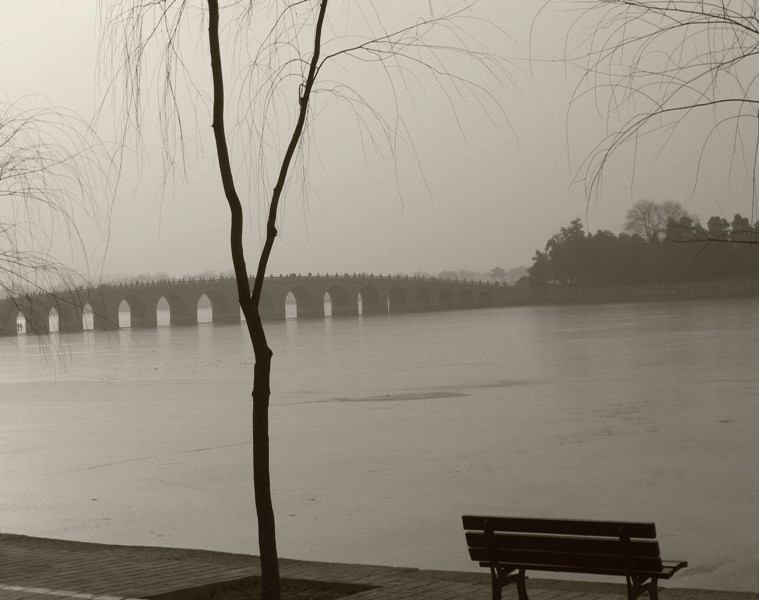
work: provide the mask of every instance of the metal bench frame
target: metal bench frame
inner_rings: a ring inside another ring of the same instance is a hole
[[[660,556],[654,523],[517,518],[511,517],[463,516],[463,522],[471,558],[491,570],[492,600],[501,600],[502,588],[516,582],[519,600],[528,600],[525,581],[527,570],[625,576],[628,600],[635,600],[647,591],[651,600],[658,600],[658,579],[669,579],[677,571],[688,566],[686,561],[663,561]]]

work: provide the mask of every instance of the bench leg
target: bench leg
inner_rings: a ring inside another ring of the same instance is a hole
[[[650,600],[658,600],[658,578],[653,578],[649,585],[649,590]]]
[[[501,600],[501,593],[503,585],[500,572],[495,567],[491,567],[491,573],[492,595],[492,600]]]
[[[648,578],[642,577],[627,576],[627,584],[628,600],[636,600],[643,592],[648,591],[649,593],[650,600],[658,600],[657,578],[652,578],[647,584],[646,582]]]
[[[640,579],[630,576],[626,577],[627,588],[627,592],[628,600],[637,600],[637,598],[640,593],[640,589],[642,581]]]
[[[495,567],[491,567],[492,596],[492,600],[501,600],[503,587],[509,583],[515,582],[517,586],[518,596],[519,600],[529,600],[526,589],[526,582],[525,569],[520,568],[515,574],[513,571],[503,571]]]
[[[525,578],[525,570],[520,568],[518,575],[516,576],[516,580],[518,591],[519,600],[529,600],[526,589]]]

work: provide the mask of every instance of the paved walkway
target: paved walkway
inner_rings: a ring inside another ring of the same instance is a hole
[[[160,595],[160,600],[199,600],[221,582],[259,574],[257,557],[197,550],[102,545],[0,534],[0,600],[117,600],[156,597]],[[469,573],[347,564],[310,562],[285,559],[281,562],[282,578],[317,580],[376,586],[370,590],[351,596],[351,600],[489,600],[491,591],[488,573]],[[624,585],[562,581],[530,578],[527,585],[531,600],[622,600],[626,597]],[[668,588],[660,594],[661,600],[759,600],[759,594]],[[516,598],[511,589],[506,589],[505,600]]]

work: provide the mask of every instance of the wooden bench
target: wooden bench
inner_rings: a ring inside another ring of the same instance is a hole
[[[640,594],[648,590],[651,600],[657,600],[657,583],[659,579],[668,579],[688,563],[684,561],[662,561],[654,523],[594,521],[476,516],[462,516],[471,559],[490,569],[492,582],[492,600],[500,600],[502,588],[511,581],[517,583],[519,600],[528,600],[525,582],[525,571],[530,570],[620,576],[626,577],[628,600],[636,600]]]

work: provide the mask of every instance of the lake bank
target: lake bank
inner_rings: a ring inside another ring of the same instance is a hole
[[[526,305],[595,304],[634,302],[655,302],[672,300],[723,299],[746,297],[759,297],[759,279],[732,279],[695,282],[676,282],[665,284],[596,287],[577,285],[551,285],[531,286],[527,284],[516,286],[514,296],[515,304]]]
[[[223,589],[224,583],[260,574],[258,557],[251,555],[213,552],[201,550],[159,547],[102,545],[0,534],[4,551],[0,556],[0,571],[13,585],[0,580],[0,596],[4,593],[13,598],[33,598],[97,596],[102,598],[184,596],[183,590],[201,592]],[[376,600],[427,600],[431,598],[489,598],[491,590],[490,576],[484,568],[476,572],[422,570],[399,566],[381,566],[346,563],[303,561],[280,558],[280,568],[283,579],[317,582],[336,582],[341,591],[355,590],[357,585],[372,588],[370,596]],[[626,597],[625,585],[616,578],[612,584],[596,580],[585,582],[541,578],[528,571],[530,577],[527,586],[531,597],[542,598],[570,597],[576,600],[594,600]],[[665,581],[662,597],[671,600],[759,600],[759,594],[735,593],[713,590],[677,588],[677,581]],[[45,569],[24,568],[28,564],[45,565]],[[514,588],[508,587],[505,593],[510,594]]]

